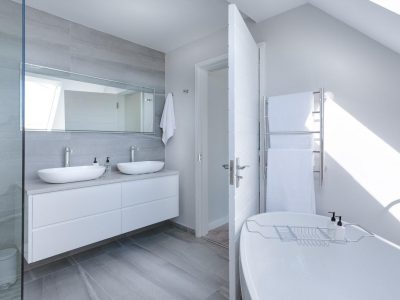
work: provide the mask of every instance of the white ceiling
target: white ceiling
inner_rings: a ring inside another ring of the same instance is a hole
[[[102,0],[26,0],[27,5],[89,27],[162,51],[167,52],[224,28],[227,24],[227,2],[236,3],[241,11],[256,22],[260,22],[274,16],[304,4],[308,2],[395,51],[400,53],[400,16],[393,13],[367,0],[167,0],[114,0],[110,1]]]
[[[400,53],[400,16],[375,4],[368,0],[310,0],[309,2],[327,13],[384,45],[389,48],[399,53]],[[396,2],[400,0],[392,0]]]
[[[26,0],[27,5],[63,18],[125,39],[163,52],[167,52],[190,42],[206,36],[225,27],[227,23],[227,1],[221,0],[108,0]]]
[[[228,2],[236,4],[240,10],[257,23],[284,12],[299,6],[303,5],[308,2],[305,0],[227,0]]]
[[[400,16],[385,9],[375,4],[368,0],[310,0],[306,1],[300,0],[228,0],[237,4],[240,9],[256,22],[265,20],[275,15],[286,11],[306,3],[309,3],[319,8],[327,13],[384,45],[400,54]]]

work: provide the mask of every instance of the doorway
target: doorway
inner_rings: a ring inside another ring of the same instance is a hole
[[[228,65],[227,56],[225,55],[201,63],[196,65],[196,158],[197,162],[196,167],[196,237],[203,237],[208,240],[221,246],[228,247],[229,241],[228,223],[229,207],[229,192],[228,183],[229,181],[228,152]]]

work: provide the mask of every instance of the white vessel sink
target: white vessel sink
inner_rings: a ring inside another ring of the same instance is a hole
[[[105,170],[105,166],[79,166],[75,167],[69,167],[57,168],[43,169],[38,171],[39,177],[44,181],[48,183],[65,183],[81,181],[91,180],[95,179],[99,177],[103,174]]]
[[[164,162],[160,161],[139,161],[141,162],[136,162],[120,163],[116,164],[119,171],[125,174],[133,175],[140,174],[152,173],[160,171],[164,166]]]

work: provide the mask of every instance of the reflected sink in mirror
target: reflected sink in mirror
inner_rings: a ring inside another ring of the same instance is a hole
[[[159,171],[163,169],[165,163],[161,161],[141,161],[139,162],[118,163],[117,166],[118,170],[122,173],[130,175],[134,175],[150,173],[154,173]]]
[[[76,167],[69,167],[57,168],[43,169],[38,171],[38,176],[44,181],[48,183],[66,183],[91,180],[98,178],[104,174],[105,170],[105,166],[78,166]]]

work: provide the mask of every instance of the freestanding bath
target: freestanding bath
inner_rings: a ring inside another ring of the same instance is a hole
[[[306,228],[326,228],[329,218],[323,216],[292,213],[267,213],[250,217],[241,230],[240,253],[240,276],[243,300],[309,300],[332,299],[356,300],[377,299],[388,300],[400,299],[400,247],[393,244],[378,236],[373,237],[364,230],[350,226],[346,229],[348,239],[352,242],[328,242],[323,239],[324,235]],[[289,227],[273,227],[280,225],[289,225],[296,230],[306,230],[302,233],[307,237],[307,230],[311,230],[309,234],[310,240],[293,240]],[[323,237],[318,241],[318,236]]]

